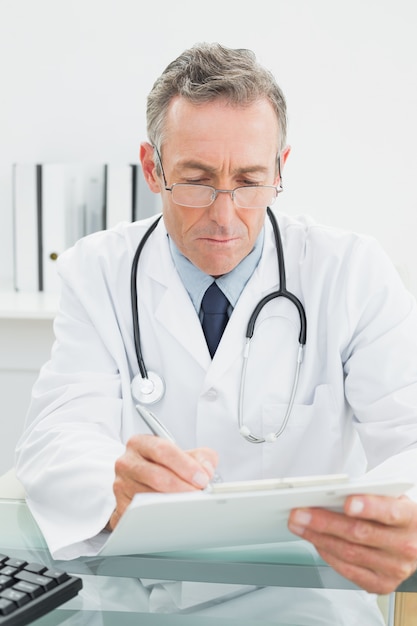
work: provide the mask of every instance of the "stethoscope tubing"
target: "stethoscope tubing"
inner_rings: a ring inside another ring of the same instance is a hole
[[[130,292],[131,290],[131,306],[133,326],[134,342],[135,349],[139,370],[142,378],[146,379],[148,378],[148,374],[143,357],[141,345],[139,319],[137,289],[137,275],[140,256],[145,245],[150,236],[153,232],[161,219],[162,215],[160,215],[151,225],[145,233],[140,242],[137,248],[132,262],[131,273]]]
[[[279,289],[269,294],[259,301],[250,317],[247,327],[246,338],[252,338],[256,321],[260,312],[267,303],[276,298],[281,297],[288,299],[295,305],[298,311],[300,320],[300,325],[299,342],[303,347],[306,343],[307,331],[307,323],[305,310],[301,302],[293,293],[288,291],[286,287],[286,274],[282,240],[276,218],[268,206],[267,213],[272,225],[276,247],[278,267],[279,283]]]
[[[258,443],[271,442],[277,439],[285,429],[292,411],[299,378],[300,369],[303,358],[303,353],[307,338],[307,321],[304,307],[300,300],[286,288],[286,279],[285,264],[282,241],[277,220],[270,208],[268,206],[267,213],[272,225],[276,247],[279,279],[279,289],[267,295],[258,302],[249,319],[246,332],[246,342],[243,355],[242,371],[238,407],[238,421],[239,431],[246,440],[252,443]],[[264,306],[272,300],[280,297],[288,299],[297,309],[300,321],[299,344],[295,373],[289,401],[282,425],[276,432],[268,434],[264,437],[255,435],[243,423],[244,392],[246,376],[246,371],[250,347],[250,342],[253,337],[256,321]],[[146,401],[152,403],[161,399],[164,391],[164,384],[158,375],[153,372],[148,372],[143,358],[140,335],[137,287],[137,275],[140,256],[146,243],[158,224],[162,216],[161,214],[151,225],[145,233],[137,248],[132,262],[130,287],[131,293],[131,305],[134,341],[135,350],[141,379],[160,388],[160,392],[154,394],[152,400]],[[153,381],[148,381],[150,375]],[[141,402],[135,393],[135,398]],[[134,386],[135,378],[131,385]]]

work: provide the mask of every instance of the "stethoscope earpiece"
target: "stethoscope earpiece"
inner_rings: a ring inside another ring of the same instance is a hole
[[[135,399],[135,400],[141,404],[152,404],[158,402],[163,397],[165,390],[165,385],[163,380],[159,375],[151,371],[147,372],[148,377],[144,378],[139,374],[135,376],[131,383],[131,389],[132,395]]]

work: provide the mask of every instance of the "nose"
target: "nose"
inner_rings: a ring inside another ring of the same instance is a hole
[[[209,217],[218,224],[222,226],[228,226],[235,219],[236,211],[236,207],[230,191],[218,191],[217,196],[212,205],[208,206]]]

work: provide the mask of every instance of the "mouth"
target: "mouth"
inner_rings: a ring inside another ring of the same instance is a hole
[[[201,241],[207,242],[211,244],[218,245],[224,245],[232,243],[236,241],[238,241],[238,237],[221,238],[205,237],[201,237],[200,240]]]

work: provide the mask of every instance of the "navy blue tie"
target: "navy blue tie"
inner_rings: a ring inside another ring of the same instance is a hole
[[[201,305],[203,312],[203,316],[202,325],[211,357],[213,357],[228,321],[228,317],[227,310],[229,305],[229,301],[214,281],[204,294]]]

